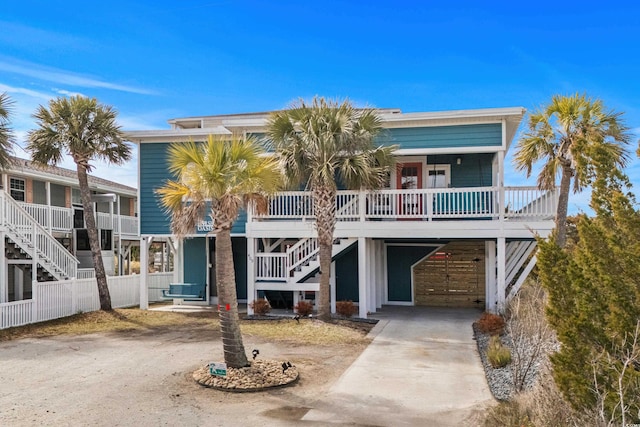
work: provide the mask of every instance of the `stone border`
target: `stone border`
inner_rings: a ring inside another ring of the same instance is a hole
[[[226,378],[215,376],[209,374],[208,366],[201,367],[192,373],[193,379],[201,386],[222,391],[237,393],[256,392],[279,388],[295,384],[299,378],[299,373],[295,365],[291,365],[284,374],[281,371],[283,362],[271,360],[259,360],[251,362],[250,366],[238,369],[228,368]],[[246,386],[254,380],[253,386]]]

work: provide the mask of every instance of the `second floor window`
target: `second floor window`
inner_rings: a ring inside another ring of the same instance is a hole
[[[17,201],[22,201],[23,203],[26,199],[25,194],[25,181],[22,179],[14,178],[10,178],[10,193],[13,199]]]

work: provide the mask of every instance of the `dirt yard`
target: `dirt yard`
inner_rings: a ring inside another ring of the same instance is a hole
[[[168,425],[199,426],[291,426],[299,424],[300,418],[317,403],[330,386],[364,349],[366,344],[361,342],[336,345],[299,345],[252,336],[244,336],[247,355],[255,348],[259,349],[261,358],[289,361],[300,369],[300,380],[292,386],[259,393],[234,394],[201,387],[190,376],[195,369],[210,362],[222,360],[222,349],[218,331],[204,326],[183,325],[176,328],[163,326],[151,330],[97,333],[93,334],[20,339],[0,342],[0,426],[65,425],[153,426]]]

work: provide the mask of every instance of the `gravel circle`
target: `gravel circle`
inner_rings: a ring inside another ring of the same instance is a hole
[[[208,366],[202,367],[193,372],[193,379],[202,386],[230,392],[254,392],[289,385],[297,381],[299,377],[299,373],[295,365],[287,366],[287,370],[283,369],[284,363],[280,361],[268,360],[251,361],[249,366],[242,368],[227,368],[227,373],[226,377],[210,375]]]

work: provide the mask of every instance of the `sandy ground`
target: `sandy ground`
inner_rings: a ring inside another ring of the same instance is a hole
[[[128,332],[47,338],[25,339],[0,343],[0,426],[82,426],[154,426],[171,425],[194,426],[296,426],[309,409],[321,404],[320,400],[334,382],[365,348],[360,345],[321,347],[279,343],[275,345],[253,337],[244,337],[248,355],[254,347],[260,350],[260,357],[293,362],[300,370],[300,381],[292,386],[259,393],[234,394],[201,387],[190,376],[195,369],[209,362],[222,360],[222,347],[215,331],[192,329]],[[305,422],[306,425],[323,425],[315,422]]]

